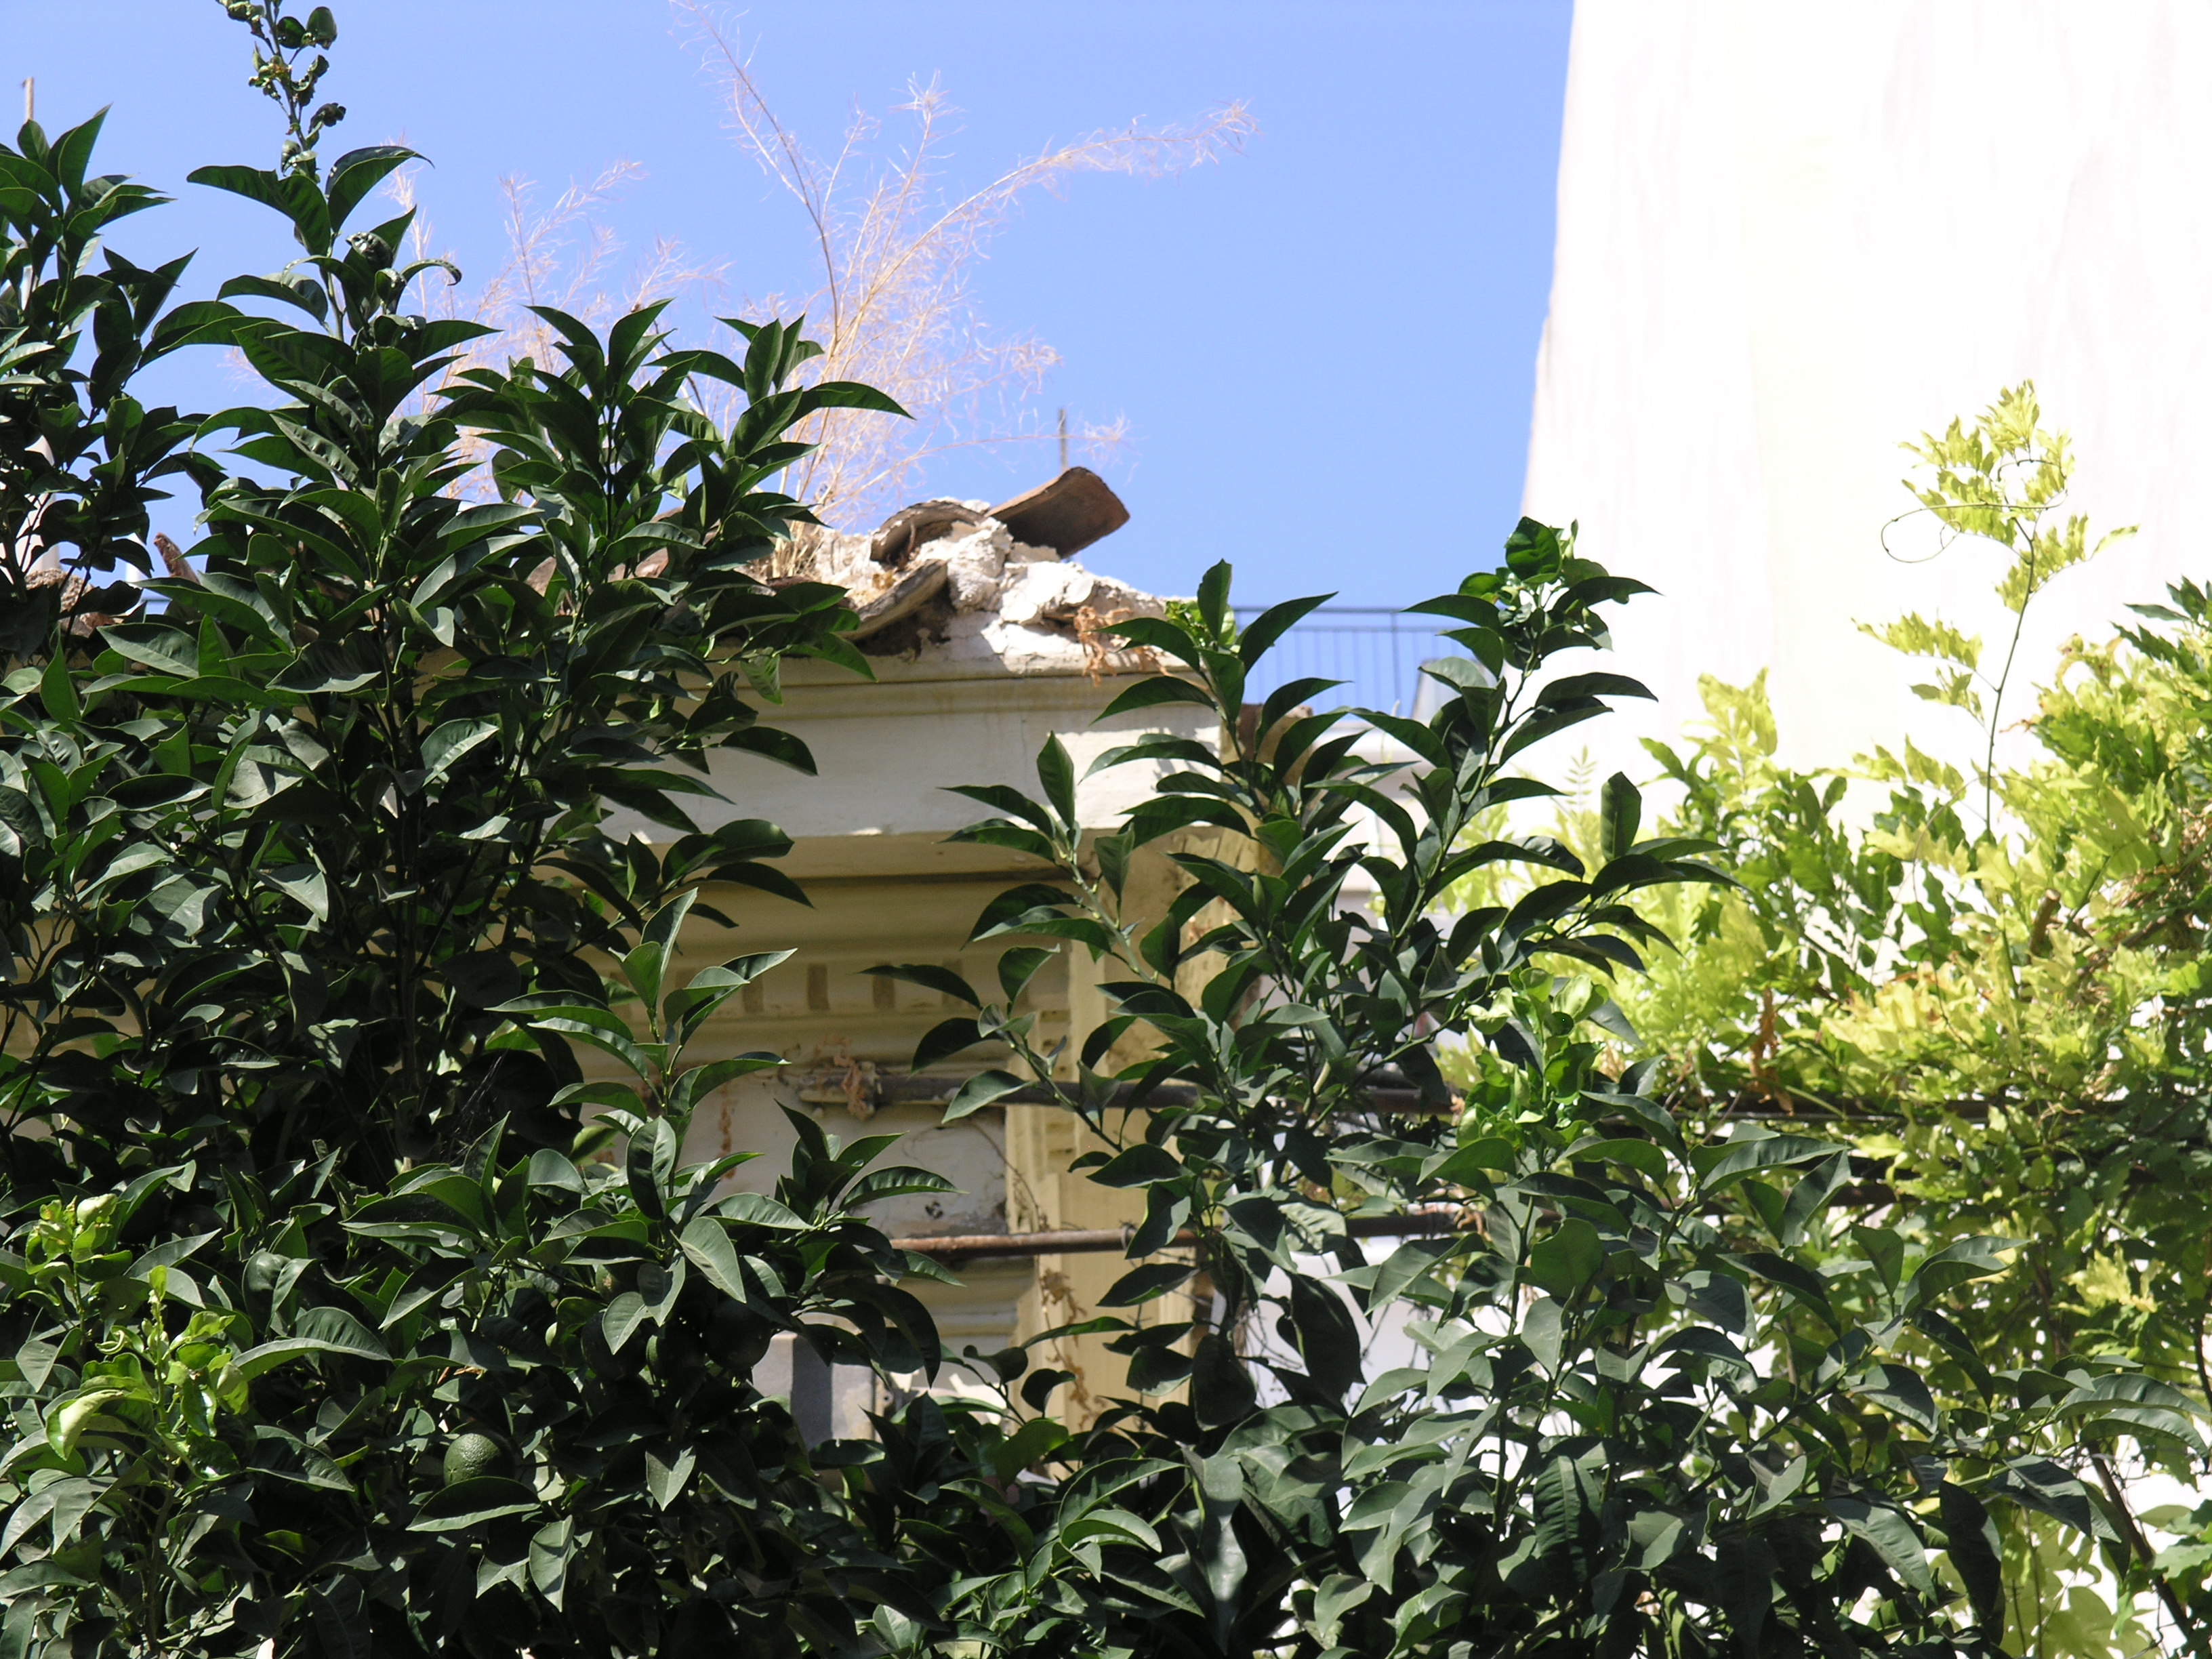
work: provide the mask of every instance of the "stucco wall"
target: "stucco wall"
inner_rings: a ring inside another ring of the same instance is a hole
[[[2022,660],[2040,674],[2067,634],[2102,631],[2175,574],[2209,565],[2197,521],[2212,468],[2212,410],[2203,395],[2212,281],[2212,9],[2154,1],[2098,6],[1993,0],[1809,8],[1749,0],[1578,0],[1570,59],[1553,295],[1539,363],[1525,510],[1556,523],[1579,518],[1586,552],[1664,591],[1627,611],[1619,665],[1647,678],[1661,702],[1590,740],[1600,761],[1650,774],[1628,740],[1637,731],[1670,735],[1695,716],[1700,671],[1741,681],[1769,667],[1788,758],[1836,760],[1912,729],[1959,753],[1963,731],[1907,694],[1913,672],[1852,625],[1932,607],[1993,636],[1999,619],[1986,553],[1962,546],[1931,564],[1901,564],[1883,552],[1882,524],[1909,507],[1899,441],[1984,406],[2002,386],[2033,377],[2050,423],[2073,430],[2079,458],[2075,503],[2100,526],[2140,523],[2142,536],[2100,564],[2063,575],[2033,617]]]

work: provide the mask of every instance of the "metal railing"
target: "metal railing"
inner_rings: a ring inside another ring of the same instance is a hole
[[[1425,713],[1419,664],[1441,656],[1465,654],[1459,647],[1439,636],[1438,628],[1450,625],[1443,618],[1410,615],[1384,607],[1323,606],[1303,619],[1271,649],[1246,687],[1246,700],[1259,702],[1278,686],[1297,678],[1316,678],[1343,681],[1343,684],[1309,700],[1318,711],[1348,704],[1401,714]],[[1257,617],[1265,606],[1236,606],[1240,625]]]

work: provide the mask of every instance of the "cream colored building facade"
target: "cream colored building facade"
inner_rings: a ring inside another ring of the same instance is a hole
[[[904,1076],[918,1038],[962,1007],[936,993],[864,972],[879,963],[949,965],[986,988],[1003,942],[963,946],[981,909],[1006,885],[1038,878],[1039,866],[1009,851],[946,842],[951,832],[990,814],[947,786],[1006,783],[1036,793],[1035,758],[1049,737],[1059,736],[1081,773],[1105,750],[1148,730],[1212,738],[1204,712],[1183,704],[1098,723],[1100,710],[1152,666],[1148,656],[1108,650],[1100,620],[1158,605],[1046,550],[1024,548],[987,520],[919,550],[903,569],[974,557],[974,543],[995,538],[1006,554],[994,581],[947,587],[902,648],[873,658],[874,682],[819,663],[786,665],[783,706],[763,709],[767,721],[805,742],[818,769],[811,778],[749,755],[718,759],[713,779],[729,805],[694,813],[705,828],[728,817],[770,819],[795,840],[779,867],[805,890],[809,908],[744,888],[713,888],[708,899],[738,924],[735,933],[694,921],[681,941],[688,969],[766,949],[797,952],[726,1006],[694,1044],[702,1057],[769,1049],[788,1065],[725,1085],[697,1110],[687,1152],[695,1159],[753,1151],[733,1184],[767,1191],[787,1164],[794,1134],[782,1109],[806,1112],[840,1139],[895,1132],[903,1139],[878,1162],[918,1164],[956,1182],[958,1194],[890,1200],[878,1209],[886,1231],[908,1237],[1110,1227],[1141,1215],[1124,1197],[1066,1171],[1084,1145],[1072,1114],[1041,1106],[992,1107],[941,1127],[942,1103],[878,1104],[874,1079]],[[947,1353],[990,1352],[1087,1315],[1127,1262],[1111,1253],[969,1260],[957,1265],[958,1286],[912,1283],[937,1319]],[[1085,1036],[1105,1014],[1088,952],[1071,945],[1024,993],[1045,1041]],[[1084,781],[1077,802],[1085,828],[1109,830],[1149,788],[1157,769],[1129,765]],[[864,1410],[877,1402],[869,1379],[839,1372],[829,1431],[865,1433]],[[1037,1358],[1088,1378],[1103,1356],[1096,1339],[1074,1339]],[[802,1394],[787,1347],[770,1359],[769,1391]],[[981,1048],[931,1067],[933,1074],[981,1070],[1004,1054]],[[1079,1419],[1090,1409],[1087,1382],[1064,1386],[1052,1407]],[[848,568],[823,573],[850,582],[866,616],[870,573]],[[643,823],[616,821],[617,833],[665,834]],[[967,1386],[955,1366],[938,1386]]]

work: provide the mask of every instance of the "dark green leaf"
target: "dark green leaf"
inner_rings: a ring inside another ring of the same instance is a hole
[[[988,1070],[965,1079],[946,1106],[941,1122],[951,1123],[1028,1086],[1021,1079],[1002,1070]]]
[[[1091,1179],[1102,1184],[1117,1187],[1139,1187],[1180,1177],[1184,1172],[1182,1165],[1164,1148],[1140,1143],[1117,1154],[1092,1173]]]
[[[1148,1303],[1186,1283],[1197,1270],[1190,1263],[1163,1262],[1139,1266],[1123,1274],[1098,1298],[1097,1305],[1103,1308],[1132,1307]]]

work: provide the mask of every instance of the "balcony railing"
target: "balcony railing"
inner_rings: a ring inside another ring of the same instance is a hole
[[[1412,615],[1382,607],[1325,606],[1310,614],[1276,643],[1247,686],[1246,700],[1261,702],[1275,688],[1293,679],[1312,677],[1342,681],[1346,684],[1309,700],[1318,711],[1348,704],[1400,714],[1426,713],[1419,664],[1444,655],[1465,655],[1460,647],[1439,636],[1438,628],[1449,625],[1443,618]],[[1240,624],[1254,620],[1265,607],[1236,606]]]

